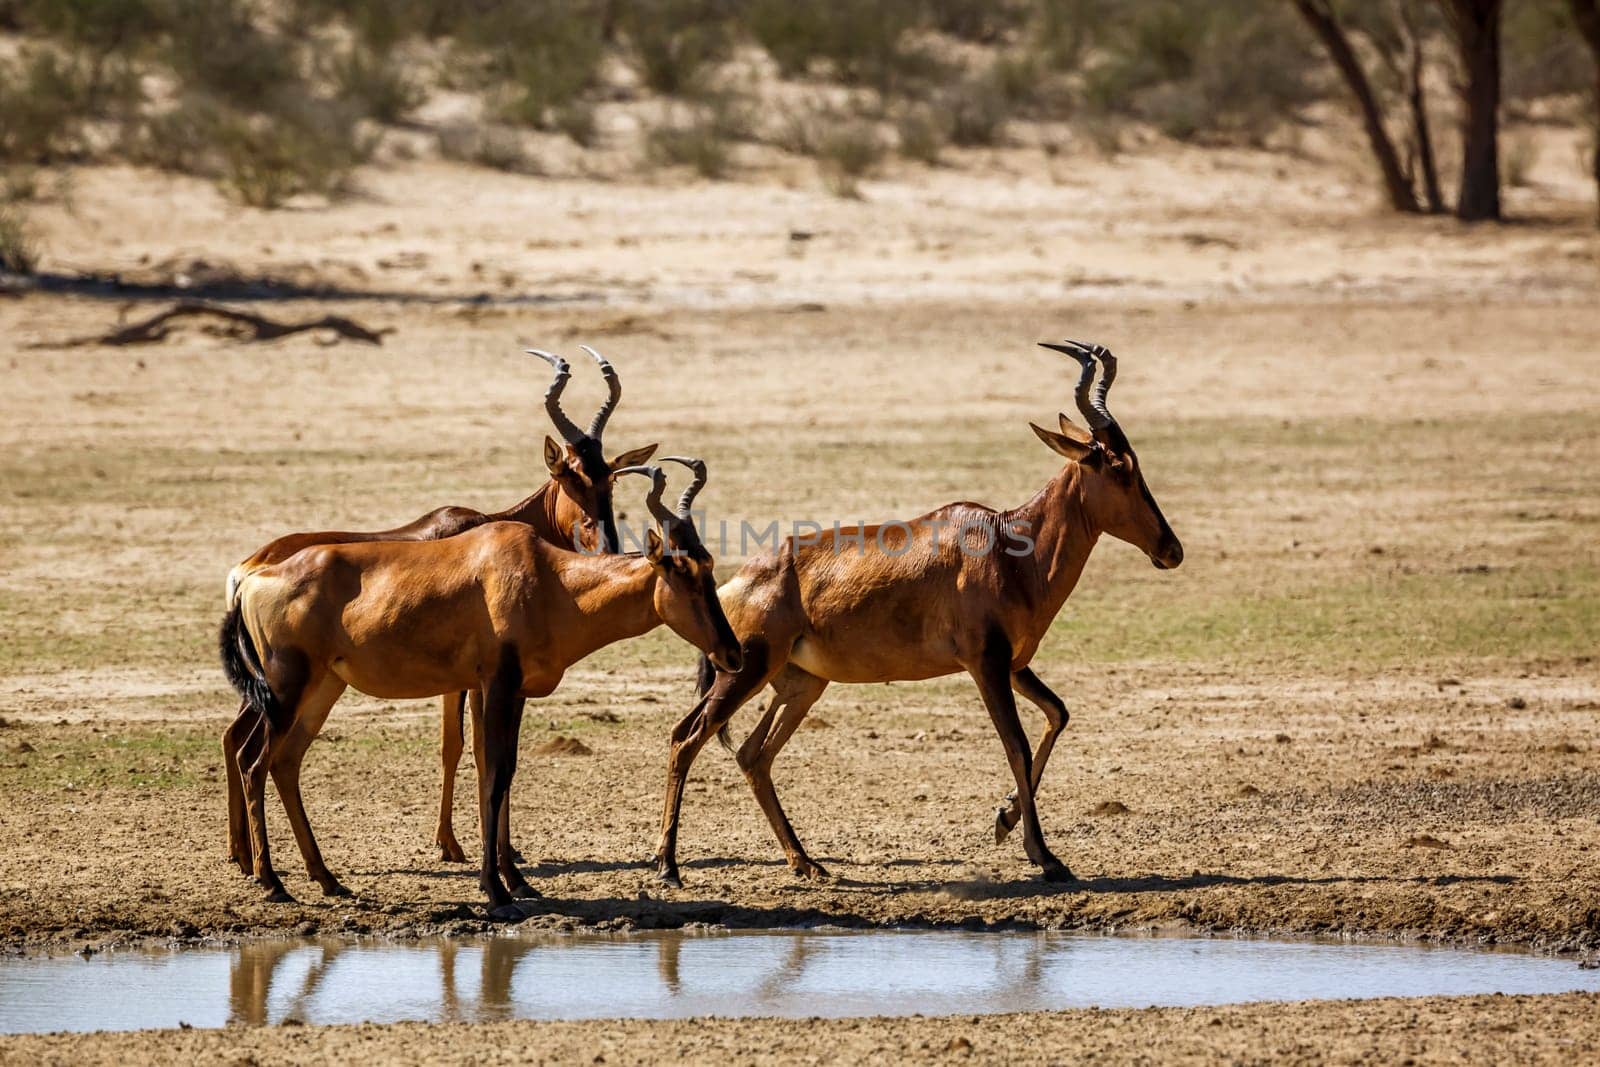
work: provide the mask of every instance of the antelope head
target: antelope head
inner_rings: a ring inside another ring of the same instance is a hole
[[[736,673],[742,666],[742,649],[720,605],[714,578],[714,560],[697,535],[691,514],[694,499],[707,481],[706,465],[699,459],[671,456],[659,461],[683,464],[693,472],[691,484],[684,490],[675,508],[670,508],[661,501],[667,479],[659,466],[634,466],[616,472],[620,475],[634,473],[650,476],[652,483],[646,506],[661,530],[649,529],[645,554],[657,576],[653,606],[658,617],[677,634],[704,652],[718,669]]]
[[[586,551],[610,553],[621,547],[614,512],[612,482],[619,470],[645,463],[658,447],[655,443],[606,459],[601,448],[604,429],[621,396],[620,378],[611,364],[591,347],[579,346],[595,360],[608,387],[608,395],[585,430],[581,430],[564,412],[559,401],[570,378],[570,366],[564,358],[533,348],[526,352],[550,363],[555,375],[545,394],[545,408],[562,441],[547,435],[544,442],[544,457],[548,472],[560,491],[554,515],[559,530],[576,530],[578,547]]]
[[[1060,433],[1029,424],[1044,444],[1081,467],[1084,504],[1095,527],[1142,550],[1159,570],[1175,568],[1183,561],[1183,549],[1146,484],[1137,456],[1122,429],[1106,407],[1107,396],[1116,376],[1117,361],[1104,346],[1067,341],[1060,344],[1044,343],[1040,346],[1066,354],[1081,365],[1075,392],[1077,406],[1089,429],[1078,426],[1064,413],[1059,415]],[[1104,368],[1098,384],[1094,380],[1097,361]]]

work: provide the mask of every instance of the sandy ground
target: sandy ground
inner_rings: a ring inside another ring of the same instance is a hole
[[[1009,789],[1001,752],[968,680],[830,690],[777,764],[777,784],[803,841],[837,876],[821,886],[793,881],[731,760],[708,751],[690,787],[681,849],[686,888],[664,891],[649,878],[667,728],[691,700],[692,652],[664,632],[598,654],[528,714],[514,832],[544,897],[535,926],[841,923],[1165,927],[1459,939],[1584,951],[1600,946],[1600,663],[1600,492],[1599,241],[1576,200],[1516,227],[1471,230],[1373,215],[1363,183],[1324,161],[1246,153],[1175,153],[1075,163],[1020,151],[868,185],[862,203],[775,181],[736,185],[523,180],[437,164],[374,174],[362,202],[268,215],[224,206],[204,185],[117,169],[80,173],[71,207],[45,213],[52,268],[118,269],[155,279],[209,266],[431,298],[346,300],[333,308],[398,331],[383,348],[322,347],[309,337],[253,348],[192,331],[145,349],[54,347],[144,308],[62,296],[0,300],[0,635],[0,945],[43,952],[141,939],[238,938],[294,932],[480,930],[474,875],[436,858],[437,708],[345,698],[306,764],[306,802],[329,862],[358,896],[329,903],[301,875],[282,813],[269,801],[279,864],[300,904],[272,905],[226,864],[218,734],[233,712],[212,651],[226,568],[268,538],[296,528],[390,526],[443,502],[502,508],[539,485],[543,379],[518,346],[596,344],[623,369],[626,396],[607,436],[614,451],[654,440],[709,460],[708,506],[729,522],[904,518],[955,498],[1019,504],[1055,469],[1025,426],[1070,405],[1069,375],[1032,341],[1066,335],[1106,341],[1124,358],[1113,402],[1188,553],[1182,570],[1160,575],[1127,545],[1104,542],[1035,665],[1074,709],[1040,800],[1046,835],[1084,881],[1064,888],[1038,883],[1015,842],[992,844],[991,809]],[[851,1056],[887,1058],[968,1035],[978,1053],[1044,1060],[1081,1041],[1118,1058],[1369,1056],[1461,1059],[1491,1040],[1506,1058],[1571,1057],[1560,1041],[1595,1042],[1593,1001],[1553,999],[1034,1017],[999,1022],[827,1024]],[[520,1027],[458,1035],[413,1027],[303,1034],[138,1037],[168,1050],[256,1056],[464,1054],[532,1040],[560,1059],[610,1033],[624,1056],[809,1053],[802,1023],[726,1026]],[[0,1043],[0,1056],[107,1057],[131,1044]],[[470,851],[477,830],[467,769],[455,821]],[[578,737],[590,756],[538,755],[555,736]],[[581,411],[600,388],[580,373],[568,396]],[[1014,1027],[1043,1046],[1003,1044]]]
[[[1349,1002],[1179,1010],[1091,1011],[974,1017],[853,1020],[696,1020],[677,1022],[502,1023],[446,1026],[400,1025],[327,1028],[286,1027],[133,1034],[25,1037],[0,1041],[0,1063],[95,1065],[157,1060],[243,1064],[437,1062],[468,1063],[813,1063],[994,1062],[1017,1063],[1107,1062],[1116,1063],[1353,1064],[1582,1063],[1600,1053],[1600,998],[1570,995],[1538,998],[1506,997]]]

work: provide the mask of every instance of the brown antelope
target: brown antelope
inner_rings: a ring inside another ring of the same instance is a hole
[[[697,538],[688,513],[706,478],[702,462],[673,458],[692,467],[696,475],[673,512],[660,503],[666,480],[659,467],[629,468],[617,473],[646,473],[653,481],[647,503],[661,530],[650,529],[644,555],[588,555],[559,548],[521,522],[491,522],[449,539],[417,542],[370,542],[314,546],[243,577],[218,642],[227,677],[259,715],[263,734],[258,753],[242,770],[256,880],[274,900],[290,899],[270,862],[264,817],[265,776],[273,777],[311,878],[330,896],[346,892],[324,863],[305,814],[299,787],[300,761],[346,687],[385,699],[413,699],[481,689],[484,712],[472,716],[483,841],[480,885],[502,918],[515,896],[537,896],[515,866],[510,847],[507,796],[516,767],[517,741],[525,699],[550,695],[571,665],[606,645],[645,633],[662,623],[702,651],[717,669],[739,670],[741,650],[716,597],[712,558]]]
[[[544,457],[551,479],[523,501],[504,511],[488,514],[464,507],[440,507],[399,528],[371,532],[325,531],[290,534],[270,542],[231,570],[226,595],[231,606],[236,588],[245,576],[268,565],[280,563],[307,546],[385,541],[430,541],[448,537],[488,523],[508,520],[528,524],[538,536],[556,545],[609,552],[618,545],[610,481],[619,470],[646,462],[657,448],[655,444],[628,451],[609,461],[602,454],[602,435],[621,396],[620,377],[609,362],[588,346],[581,346],[598,364],[609,394],[584,431],[561,408],[561,398],[571,376],[567,360],[540,350],[527,350],[552,366],[553,378],[544,397],[545,408],[563,443],[545,436]],[[465,862],[466,856],[453,832],[452,817],[455,776],[464,746],[463,715],[467,693],[448,693],[442,701],[441,738],[442,790],[435,838],[444,861]],[[248,876],[253,869],[240,772],[240,752],[250,743],[259,718],[246,700],[222,740],[229,795],[229,845],[231,857]],[[254,752],[244,752],[243,763],[251,762]]]
[[[805,877],[826,878],[826,872],[806,854],[781,807],[770,774],[776,756],[830,682],[867,683],[925,679],[965,671],[973,677],[1001,740],[1017,789],[995,816],[998,842],[1021,820],[1026,853],[1050,882],[1072,880],[1072,872],[1045,847],[1034,799],[1053,745],[1069,717],[1065,703],[1028,667],[1043,637],[1076,583],[1102,532],[1139,547],[1161,570],[1179,566],[1184,552],[1147,487],[1135,452],[1105,403],[1117,369],[1109,350],[1070,342],[1044,345],[1080,362],[1076,402],[1090,429],[1085,432],[1062,413],[1059,433],[1033,425],[1035,434],[1068,462],[1030,501],[1008,512],[960,502],[907,522],[832,530],[814,537],[791,539],[749,562],[719,592],[745,653],[741,671],[715,673],[702,661],[699,705],[673,729],[657,873],[666,884],[681,885],[675,853],[681,803],[687,772],[700,747],[714,734],[731,748],[724,728],[740,707],[767,684],[775,696],[735,755],[794,871]],[[1031,756],[1012,690],[1038,705],[1048,726]],[[1097,358],[1105,372],[1091,394]]]

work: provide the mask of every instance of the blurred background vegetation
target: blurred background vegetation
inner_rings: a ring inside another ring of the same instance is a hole
[[[1132,137],[1291,148],[1298,130],[1346,112],[1363,131],[1389,202],[1399,211],[1458,211],[1467,218],[1498,218],[1498,186],[1527,170],[1526,148],[1491,131],[1486,174],[1480,122],[1485,90],[1494,119],[1594,124],[1600,20],[1588,0],[552,0],[0,0],[0,205],[41,195],[43,168],[115,160],[209,177],[239,202],[269,209],[301,194],[341,197],[394,130],[431,137],[440,157],[537,175],[548,136],[585,151],[628,149],[637,167],[684,166],[713,179],[738,174],[738,146],[754,144],[814,158],[829,189],[848,197],[892,155],[929,167],[948,160],[950,150],[1029,143],[1115,153]],[[0,217],[1,270],[26,268],[27,244],[10,215]],[[437,120],[429,103],[446,98],[473,102],[469,120]],[[600,121],[623,105],[634,106],[625,123]],[[1481,205],[1473,183],[1486,181],[1497,195]]]

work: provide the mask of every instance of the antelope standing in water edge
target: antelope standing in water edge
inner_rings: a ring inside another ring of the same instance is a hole
[[[510,848],[507,797],[516,768],[518,735],[525,699],[550,695],[569,667],[605,645],[640,635],[664,623],[722,670],[740,670],[740,647],[717,600],[711,556],[700,543],[688,516],[694,497],[705,484],[704,465],[695,460],[675,460],[692,466],[696,475],[673,512],[660,503],[666,479],[658,467],[625,469],[653,479],[647,503],[661,530],[650,529],[644,555],[588,555],[557,548],[524,523],[492,522],[449,539],[418,542],[375,542],[315,546],[244,577],[219,634],[219,651],[230,682],[260,715],[263,737],[254,761],[242,768],[256,880],[274,900],[290,900],[270,861],[265,823],[265,778],[272,774],[310,876],[331,896],[346,892],[324,862],[307,820],[299,789],[299,769],[306,750],[347,686],[383,699],[415,699],[468,690],[484,692],[483,714],[473,716],[483,847],[480,884],[496,917],[511,917],[513,896],[538,896],[516,868]]]
[[[1060,433],[1032,425],[1037,437],[1067,463],[1028,503],[1005,513],[971,503],[955,503],[908,522],[840,529],[784,543],[747,563],[718,591],[745,653],[741,670],[716,672],[702,660],[699,703],[672,731],[663,825],[655,861],[660,880],[681,885],[675,849],[684,784],[694,757],[714,734],[730,747],[725,727],[744,703],[769,684],[775,695],[735,755],[794,871],[804,877],[825,878],[827,872],[807,855],[779,803],[770,774],[775,757],[831,682],[870,683],[927,679],[965,671],[974,679],[1003,746],[1017,789],[996,815],[995,838],[1001,841],[1021,820],[1025,852],[1050,882],[1070,881],[1074,875],[1046,848],[1034,801],[1049,754],[1068,718],[1068,708],[1029,666],[1049,627],[1073,589],[1101,533],[1129,542],[1163,570],[1179,566],[1184,551],[1146,485],[1137,455],[1106,404],[1118,364],[1106,348],[1071,342],[1042,345],[1076,359],[1081,368],[1074,395],[1088,431],[1059,415]],[[1032,754],[1019,719],[1014,692],[1038,705],[1048,726]],[[1095,386],[1096,360],[1105,370]]]
[[[584,431],[565,414],[560,402],[571,375],[567,360],[540,350],[527,351],[551,365],[554,375],[544,397],[544,407],[563,442],[544,437],[544,459],[551,478],[522,502],[492,515],[463,507],[440,507],[399,528],[373,532],[323,531],[289,534],[270,542],[231,570],[226,595],[231,607],[242,578],[262,568],[285,561],[304,548],[315,545],[395,541],[428,541],[446,538],[494,521],[513,521],[526,524],[542,539],[564,547],[610,552],[619,546],[612,497],[612,480],[620,470],[647,462],[658,446],[653,444],[629,451],[607,461],[602,450],[602,436],[621,395],[620,378],[612,365],[592,348],[581,346],[595,361],[608,387],[608,395]],[[260,731],[258,715],[246,698],[222,739],[229,798],[229,846],[231,859],[249,876],[253,870],[240,767],[253,761]],[[463,717],[467,693],[447,693],[442,700],[441,739],[442,787],[435,839],[445,861],[465,862],[466,856],[453,832],[452,817],[455,776],[464,746]],[[482,697],[474,691],[474,703]]]

